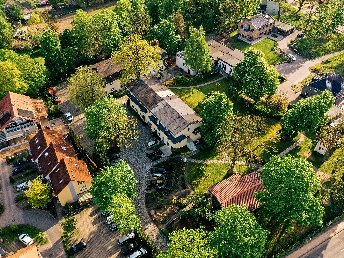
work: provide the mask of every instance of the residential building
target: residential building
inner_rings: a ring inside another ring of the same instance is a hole
[[[156,81],[151,79],[146,81],[138,80],[131,82],[128,86],[128,90],[129,104],[138,114],[151,128],[161,139],[165,144],[171,148],[180,148],[186,146],[193,147],[193,142],[201,138],[199,130],[201,123],[201,118],[187,105],[176,95],[166,87]]]
[[[33,99],[27,96],[10,92],[0,101],[0,149],[19,142],[23,140],[26,137],[37,132],[41,122],[43,122],[47,117],[47,111],[45,106],[43,100]]]
[[[30,245],[28,246],[23,248],[10,255],[6,256],[8,258],[42,258],[42,257],[39,251],[37,246],[35,245]]]
[[[283,36],[287,36],[294,32],[295,31],[295,27],[289,24],[279,21],[275,20],[275,22],[272,31],[273,33],[278,34]]]
[[[226,76],[231,76],[233,72],[234,67],[244,59],[244,54],[240,51],[236,49],[232,49],[223,44],[218,42],[214,40],[207,41],[209,48],[211,57],[213,61],[214,67],[218,68],[220,72]],[[176,56],[176,65],[180,68],[185,72],[193,76],[197,74],[197,72],[189,68],[186,63],[184,57],[184,51],[179,51]]]
[[[238,25],[238,36],[245,39],[249,41],[255,41],[263,37],[264,36],[271,34],[274,24],[274,19],[270,16],[266,14],[258,14],[254,16],[253,17],[242,20]]]
[[[240,206],[244,206],[248,208],[248,210],[253,211],[259,208],[260,204],[256,198],[256,193],[264,190],[263,180],[259,172],[253,172],[247,175],[243,176],[239,174],[233,174],[228,178],[223,180],[209,188],[208,191],[221,205],[223,207],[227,207],[230,205],[235,204]],[[330,176],[320,171],[316,171],[317,175],[319,179],[322,183],[329,181]]]
[[[103,60],[93,65],[92,68],[93,70],[97,71],[100,75],[105,81],[105,90],[108,94],[121,90],[120,75],[120,73],[121,67],[113,62],[112,58],[108,58],[110,59]]]
[[[51,129],[42,129],[29,141],[31,158],[38,166],[40,172],[45,179],[49,180],[53,192],[63,207],[67,203],[76,202],[86,194],[92,183],[92,178],[84,161],[78,159],[73,146],[67,142],[63,135],[59,132]]]
[[[322,138],[318,141],[314,149],[315,152],[317,152],[322,155],[326,155],[330,149],[332,149],[334,146],[335,145],[340,143],[343,142],[343,138],[341,132],[335,129],[333,133],[328,133]],[[341,124],[342,124],[343,120],[341,116],[340,118],[337,119],[330,124],[331,127],[335,128]]]
[[[313,96],[322,92],[325,90],[329,90],[333,95],[335,98],[335,105],[342,110],[344,110],[344,79],[341,75],[337,74],[333,74],[320,78],[313,78],[312,82],[311,82],[303,89],[302,96],[304,97],[308,97]]]

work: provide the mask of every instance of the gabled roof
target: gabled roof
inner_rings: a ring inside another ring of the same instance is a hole
[[[141,80],[137,80],[130,83],[128,87],[132,95],[134,95],[146,108],[150,110],[153,115],[157,117],[161,124],[176,136],[191,124],[201,122],[201,118],[186,104],[171,91],[166,87],[152,80],[146,81]]]
[[[30,97],[23,95],[10,92],[0,101],[0,130],[4,129],[11,122],[13,118],[22,118],[34,121],[39,122],[42,117],[47,117],[47,111],[44,104],[42,100],[35,99],[31,99]]]
[[[60,161],[57,167],[51,172],[50,177],[51,185],[56,196],[72,181],[81,182],[92,182],[92,178],[89,172],[85,162],[74,157],[66,157]]]
[[[42,256],[40,254],[36,245],[31,245],[24,248],[20,249],[13,254],[5,257],[9,258],[42,258]]]
[[[111,57],[110,59],[103,60],[91,66],[92,69],[96,71],[104,78],[106,78],[120,72],[121,68],[120,65],[114,63]]]
[[[209,40],[208,43],[209,48],[211,57],[216,60],[218,59],[222,60],[230,65],[234,67],[244,59],[244,53],[236,49],[232,49],[214,40]]]
[[[253,210],[257,209],[260,205],[255,196],[258,191],[262,191],[264,188],[262,184],[262,179],[259,173],[254,172],[244,176],[237,174],[235,174],[209,188],[209,193],[213,195],[220,203],[223,207],[227,207],[232,204],[238,204],[236,205],[246,206],[249,210]]]
[[[254,27],[257,29],[258,29],[266,25],[272,24],[274,21],[274,19],[270,16],[266,14],[258,14],[254,16],[247,19],[252,25]]]

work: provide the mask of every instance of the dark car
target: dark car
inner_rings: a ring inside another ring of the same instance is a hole
[[[122,246],[122,245],[126,244],[126,243],[131,241],[135,239],[135,233],[131,232],[132,233],[128,233],[119,238],[117,242],[118,242],[118,244]]]
[[[30,163],[27,163],[20,165],[16,167],[15,166],[12,172],[12,175],[16,175],[23,172],[29,168],[30,168]]]
[[[24,157],[22,158],[21,158],[13,163],[13,166],[18,166],[23,165],[29,162],[30,161],[26,158]]]
[[[81,241],[82,242],[80,242],[69,249],[67,253],[69,254],[67,255],[73,255],[85,249],[87,245],[86,243]]]
[[[121,250],[121,254],[126,255],[133,252],[138,246],[136,242],[130,242],[122,246]]]
[[[162,174],[166,174],[167,173],[165,169],[163,168],[153,167],[150,169],[150,173],[153,174],[159,173]]]
[[[297,36],[297,38],[302,38],[306,35],[303,33],[299,33]]]

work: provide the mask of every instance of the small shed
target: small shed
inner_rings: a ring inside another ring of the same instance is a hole
[[[272,32],[283,36],[287,36],[291,34],[295,31],[295,27],[289,24],[279,21],[276,20]]]

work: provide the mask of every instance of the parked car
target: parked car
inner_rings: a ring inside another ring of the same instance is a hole
[[[16,187],[16,191],[18,192],[23,191],[29,188],[31,182],[29,180],[28,182],[24,182],[20,184],[19,183]]]
[[[106,217],[106,224],[110,225],[110,224],[114,223],[113,219],[111,215],[110,215]]]
[[[85,242],[82,241],[80,242],[69,249],[67,253],[69,255],[73,255],[85,249],[87,245]]]
[[[150,152],[145,155],[151,160],[154,161],[160,159],[163,155],[162,151],[160,150],[155,150],[157,151]]]
[[[159,173],[155,173],[151,174],[152,178],[163,178],[163,174]]]
[[[299,33],[297,36],[297,38],[302,38],[306,35],[303,33]]]
[[[148,142],[147,146],[148,148],[152,148],[158,145],[158,143],[159,145],[161,141],[159,140],[153,140],[149,142]]]
[[[162,174],[166,174],[168,172],[163,168],[153,167],[150,169],[150,173],[153,174],[158,173]]]
[[[69,123],[73,122],[74,118],[70,112],[66,112],[68,113],[64,113],[63,118],[64,116],[64,120],[68,123]]]
[[[288,54],[287,57],[289,61],[289,62],[293,62],[296,61],[296,57],[294,55],[290,54]]]
[[[124,245],[126,243],[135,239],[135,233],[131,232],[132,233],[128,233],[119,238],[118,241],[117,241],[120,246]]]
[[[143,257],[147,254],[147,250],[141,247],[141,248],[137,250],[128,256],[128,258],[139,258]]]
[[[112,231],[112,232],[117,230],[117,227],[115,223],[111,223],[109,226],[110,231]]]
[[[34,241],[28,234],[22,234],[19,236],[19,240],[24,244],[27,246],[31,245],[35,242]]]
[[[121,254],[123,255],[127,255],[131,253],[137,248],[138,248],[138,244],[135,242],[130,242],[126,244],[121,247]]]

